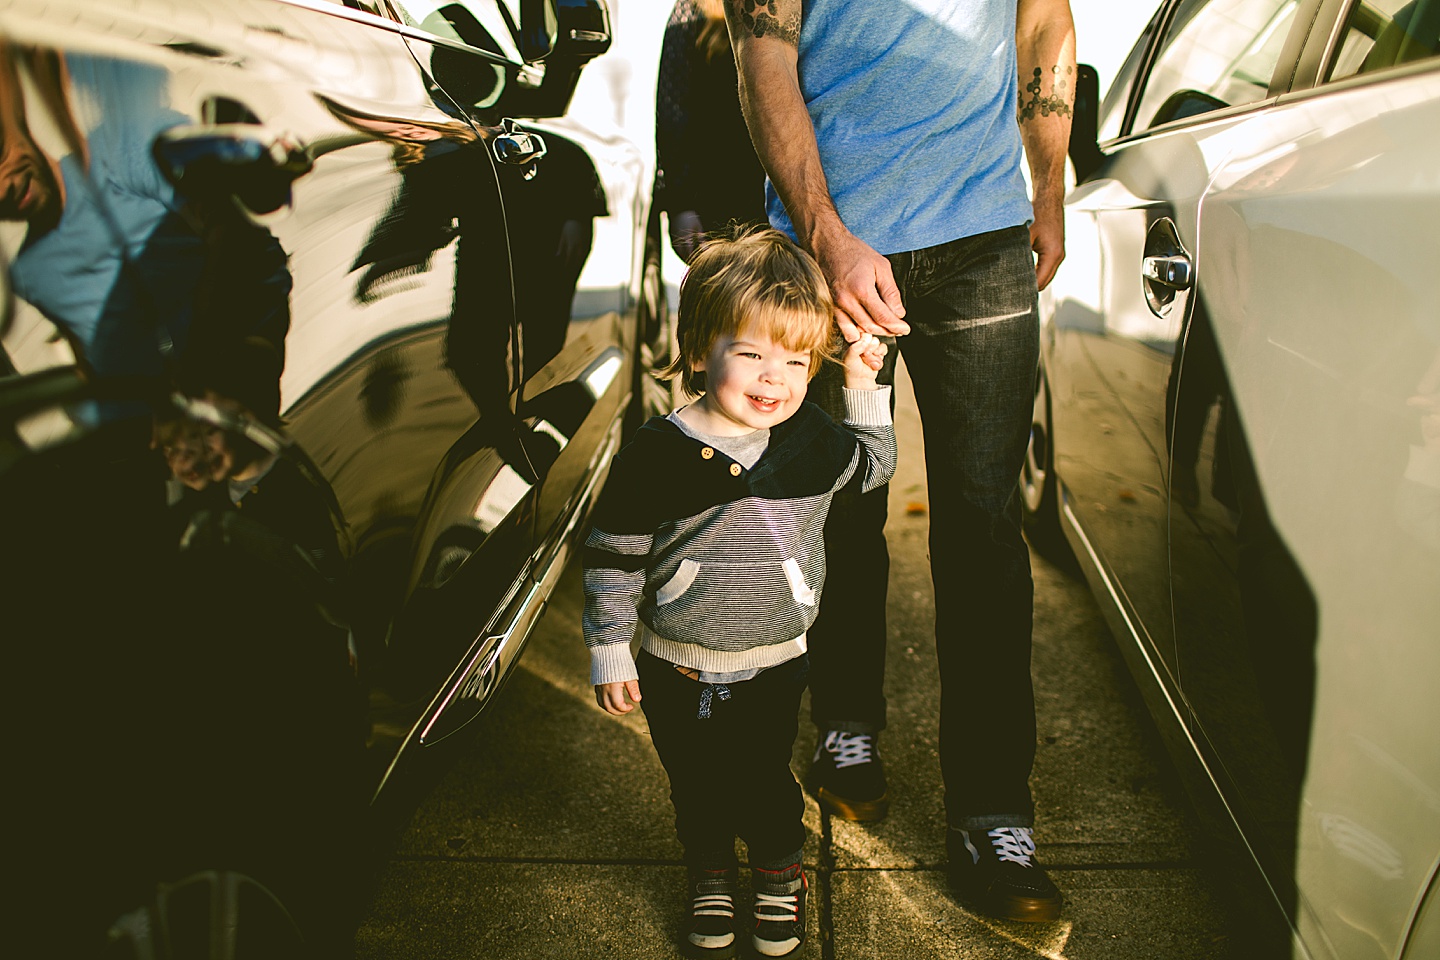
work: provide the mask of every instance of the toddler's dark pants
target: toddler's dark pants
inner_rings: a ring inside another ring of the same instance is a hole
[[[669,777],[678,837],[685,850],[687,865],[717,868],[735,863],[734,839],[737,835],[747,844],[749,864],[774,869],[793,864],[804,845],[803,795],[789,765],[798,727],[799,702],[807,681],[809,665],[807,654],[770,668],[749,680],[726,685],[728,700],[718,686],[711,690],[708,718],[698,716],[706,685],[685,676],[668,663],[641,650],[637,661],[643,708],[659,758]]]

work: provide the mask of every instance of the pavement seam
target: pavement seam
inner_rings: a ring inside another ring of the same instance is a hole
[[[1079,872],[1117,870],[1121,871],[1136,870],[1188,870],[1199,869],[1198,864],[1191,861],[1119,861],[1070,864],[1056,864],[1047,862],[1043,865],[1046,872]],[[891,873],[912,872],[944,872],[948,870],[948,863],[937,864],[883,865],[866,864],[862,865],[831,866],[829,873],[887,872]]]
[[[816,867],[816,878],[820,899],[819,921],[821,944],[821,960],[835,960],[834,918],[832,908],[832,876],[835,869],[831,817],[822,809],[820,813],[820,834],[818,860]]]
[[[484,855],[455,855],[395,854],[388,858],[391,863],[453,863],[604,866],[642,866],[683,867],[685,861],[668,859],[623,858],[605,859]],[[834,873],[891,872],[940,872],[947,869],[947,863],[891,865],[875,864],[837,865],[834,858],[829,822],[827,817],[822,823],[819,857],[816,866],[816,882],[820,887],[822,931],[830,919],[830,879]],[[1199,869],[1198,862],[1187,860],[1155,860],[1151,861],[1109,861],[1062,864],[1048,862],[1044,865],[1047,872],[1072,872],[1118,870],[1186,870]]]
[[[599,866],[651,866],[684,867],[686,862],[676,859],[618,858],[606,859],[481,855],[394,854],[389,857],[390,862],[409,863],[470,863]]]

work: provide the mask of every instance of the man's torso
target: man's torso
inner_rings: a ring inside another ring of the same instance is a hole
[[[962,237],[1026,223],[1032,214],[1021,169],[1022,151],[1016,118],[1015,0],[917,0],[880,4],[846,0],[806,0],[798,54],[801,89],[811,115],[830,192],[846,226],[882,254],[922,249]],[[772,223],[794,234],[773,189],[767,190]]]

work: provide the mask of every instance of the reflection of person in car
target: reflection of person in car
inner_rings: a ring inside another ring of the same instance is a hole
[[[751,947],[764,956],[788,956],[805,940],[804,799],[789,766],[808,669],[806,634],[818,608],[826,568],[820,531],[837,490],[879,488],[893,475],[896,454],[888,388],[875,385],[886,349],[874,336],[860,337],[844,354],[845,429],[805,399],[809,380],[830,355],[833,305],[817,265],[778,231],[766,230],[701,246],[679,294],[679,356],[671,370],[699,401],[646,423],[616,458],[584,552],[584,625],[597,701],[611,715],[626,715],[641,698],[655,748],[669,776],[679,838],[685,850],[692,911],[683,925],[686,955],[734,957],[735,835],[747,843],[754,899]],[[637,663],[629,649],[637,631],[642,643]]]
[[[566,339],[579,277],[592,248],[594,218],[609,214],[605,193],[593,163],[583,148],[567,138],[546,131],[547,154],[538,162],[534,175],[527,177],[523,168],[505,164],[498,170],[511,246],[517,316],[521,324],[525,379],[529,378],[560,353]]]
[[[30,234],[37,237],[51,230],[58,222],[63,203],[59,164],[40,149],[30,132],[12,48],[0,45],[0,220],[26,222],[30,227]]]
[[[196,491],[204,489],[212,482],[223,477],[213,435],[220,432],[220,428],[185,418],[177,418],[157,423],[153,443],[161,452],[174,479],[185,488]]]
[[[10,270],[15,293],[39,309],[71,342],[84,363],[103,374],[161,374],[164,353],[183,348],[193,316],[193,294],[203,258],[200,239],[180,215],[180,203],[150,156],[155,135],[187,119],[166,106],[164,71],[106,58],[11,48],[0,54],[0,106],[5,142],[0,218],[25,222],[30,227]],[[20,81],[21,71],[28,73],[61,134],[59,143],[49,148],[31,132]],[[76,111],[76,103],[90,104],[94,117]],[[148,266],[132,272],[126,266],[144,260]]]
[[[5,138],[0,170],[0,217],[28,223],[25,239],[11,267],[15,291],[46,315],[71,340],[81,361],[100,375],[164,377],[189,394],[270,423],[278,422],[280,377],[289,322],[290,278],[284,252],[271,234],[240,216],[222,183],[211,196],[178,196],[152,157],[156,135],[189,120],[169,107],[165,72],[135,63],[40,50],[0,51],[0,114]],[[224,481],[253,479],[271,469],[261,450],[222,429],[179,419],[158,422],[153,438],[178,484],[194,492]],[[19,78],[26,70],[60,136],[63,155],[55,161],[31,133]],[[94,115],[76,109],[84,103]]]
[[[510,259],[505,246],[504,215],[494,189],[486,186],[495,176],[483,142],[469,125],[437,113],[434,122],[377,116],[326,97],[325,104],[346,125],[392,144],[394,162],[403,179],[391,205],[350,266],[357,275],[354,299],[361,304],[374,303],[404,287],[403,280],[431,269],[436,252],[455,244],[454,297],[446,338],[446,363],[483,416],[505,417],[512,380],[510,365],[510,303],[496,300],[493,291],[510,289]]]

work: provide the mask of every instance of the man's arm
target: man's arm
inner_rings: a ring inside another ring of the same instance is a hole
[[[1073,109],[1076,61],[1074,24],[1068,0],[1017,0],[1017,58],[1020,86],[1018,119],[1031,173],[1034,213],[1031,234],[1032,247],[1037,255],[1036,269],[1038,286],[1043,289],[1051,280],[1065,255],[1063,209],[1065,166]]]
[[[725,0],[727,21],[739,72],[741,103],[754,146],[794,225],[799,242],[815,256],[829,282],[837,307],[837,324],[847,341],[856,342],[862,333],[894,336],[910,332],[889,262],[845,227],[835,208],[822,167],[814,129],[800,89],[798,77],[798,44],[801,26],[801,0]]]

